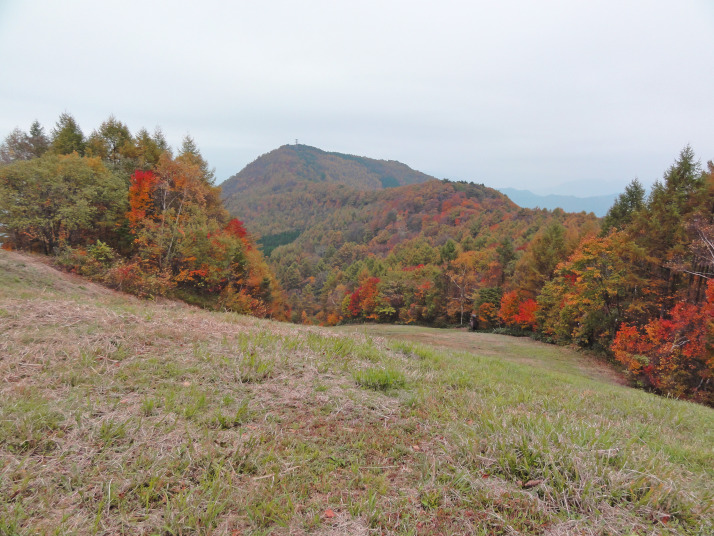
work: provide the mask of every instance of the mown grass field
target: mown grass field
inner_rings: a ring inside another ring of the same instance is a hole
[[[482,534],[605,535],[714,534],[714,410],[658,397],[619,385],[617,373],[574,352],[525,340],[459,332],[393,327],[319,329],[207,312],[176,303],[140,301],[53,271],[34,259],[0,251],[0,535],[51,534],[320,534]]]

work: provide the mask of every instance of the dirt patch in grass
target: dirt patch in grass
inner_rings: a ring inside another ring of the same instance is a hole
[[[315,532],[315,536],[367,536],[370,532],[368,527],[362,522],[350,518],[349,514],[342,513],[338,514],[333,512],[334,517],[326,517],[325,525],[330,525]]]

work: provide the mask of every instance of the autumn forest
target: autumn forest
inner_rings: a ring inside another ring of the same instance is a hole
[[[702,165],[691,147],[684,147],[649,192],[635,178],[601,220],[592,214],[520,208],[497,191],[480,184],[435,179],[399,163],[328,152],[302,145],[287,145],[262,156],[218,187],[212,169],[190,136],[173,150],[160,130],[131,132],[125,124],[112,116],[86,136],[70,113],[63,113],[49,133],[36,121],[28,131],[14,129],[0,146],[0,240],[3,248],[30,251],[50,256],[56,265],[115,289],[145,297],[165,296],[207,308],[305,324],[332,325],[367,322],[415,324],[446,328],[463,326],[579,347],[607,357],[625,367],[634,384],[658,393],[714,405],[714,163]]]

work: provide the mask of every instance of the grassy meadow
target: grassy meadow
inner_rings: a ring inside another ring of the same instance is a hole
[[[521,339],[459,331],[393,326],[323,328],[295,326],[225,313],[212,313],[170,301],[142,301],[57,272],[32,257],[0,251],[0,535],[60,534],[229,535],[265,534],[366,535],[377,534],[714,535],[714,409],[656,396],[626,387],[616,371],[575,351]]]

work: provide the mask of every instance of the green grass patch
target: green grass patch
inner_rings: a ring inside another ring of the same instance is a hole
[[[393,368],[367,368],[367,369],[355,371],[353,377],[357,384],[363,387],[379,391],[387,391],[392,389],[396,389],[404,387],[406,383],[406,378],[402,372]]]

